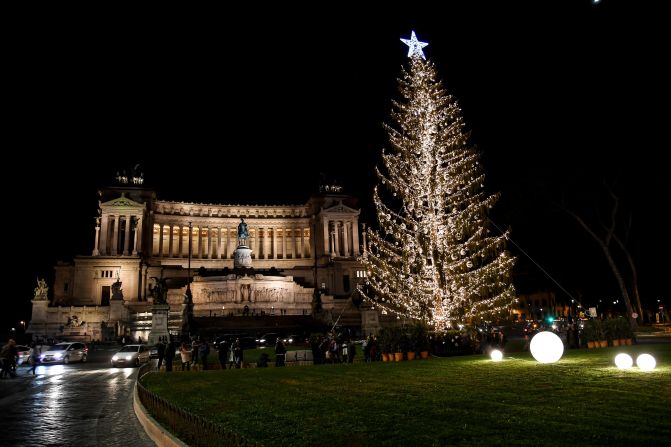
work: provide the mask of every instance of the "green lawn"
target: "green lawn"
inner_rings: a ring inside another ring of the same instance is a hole
[[[526,353],[512,353],[499,363],[493,363],[483,356],[470,356],[395,363],[352,364],[160,374],[150,374],[144,381],[149,389],[193,413],[197,413],[268,446],[316,446],[441,445],[521,445],[525,446],[572,445],[668,445],[671,435],[671,344],[649,344],[620,348],[568,351],[558,363],[549,365],[538,364]],[[648,353],[656,356],[658,367],[652,372],[616,369],[612,360],[615,352]]]

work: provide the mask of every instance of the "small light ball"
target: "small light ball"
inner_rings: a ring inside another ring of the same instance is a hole
[[[562,357],[564,348],[563,343],[559,337],[554,332],[544,331],[536,334],[532,339],[530,345],[530,350],[533,357],[540,363],[553,363],[557,361]]]
[[[495,349],[491,351],[490,356],[492,361],[497,362],[501,361],[503,357],[503,353],[499,350]]]
[[[641,354],[636,358],[636,363],[639,368],[644,371],[651,371],[655,369],[656,365],[656,360],[652,355],[648,354]]]
[[[617,368],[622,369],[627,369],[631,368],[633,364],[633,360],[631,356],[625,353],[621,353],[616,356],[614,360],[617,367]]]

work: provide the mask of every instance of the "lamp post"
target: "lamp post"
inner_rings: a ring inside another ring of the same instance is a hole
[[[190,287],[191,278],[190,271],[191,267],[192,245],[192,240],[193,236],[192,231],[192,223],[190,220],[189,225],[189,233],[188,256],[187,279],[187,286],[183,302],[182,319],[182,340],[187,343],[190,339],[190,332],[194,329],[192,308],[193,306],[192,295]]]

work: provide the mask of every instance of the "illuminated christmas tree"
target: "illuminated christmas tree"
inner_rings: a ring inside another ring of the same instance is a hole
[[[361,293],[384,311],[420,320],[432,325],[439,331],[458,324],[475,322],[500,315],[516,300],[511,280],[511,272],[515,259],[504,251],[507,233],[499,236],[489,235],[487,213],[499,196],[484,193],[484,175],[476,148],[468,144],[461,113],[455,99],[446,93],[438,78],[434,64],[425,60],[422,50],[426,43],[417,41],[413,31],[411,39],[402,39],[409,47],[409,69],[404,69],[399,83],[402,100],[394,103],[392,114],[393,125],[386,126],[392,150],[382,154],[384,171],[377,170],[382,188],[375,187],[374,198],[380,229],[367,232],[369,248],[362,257],[369,274]]]

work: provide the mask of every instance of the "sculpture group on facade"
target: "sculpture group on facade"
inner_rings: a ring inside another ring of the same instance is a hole
[[[45,300],[47,299],[48,287],[46,281],[43,279],[37,278],[37,286],[34,290],[34,299],[39,300]]]
[[[117,274],[116,282],[113,283],[111,287],[112,293],[112,299],[115,300],[123,300],[122,282],[120,280],[120,275],[118,271]]]

